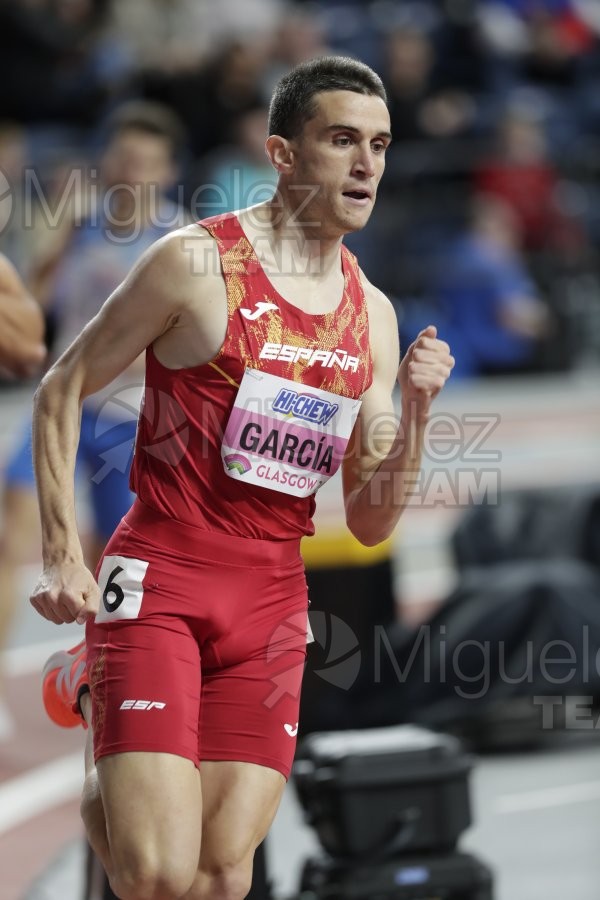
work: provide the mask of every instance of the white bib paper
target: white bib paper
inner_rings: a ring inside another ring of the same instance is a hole
[[[361,405],[361,400],[346,397],[256,370],[246,369],[227,423],[221,450],[225,472],[232,478],[299,497],[309,497],[336,472],[342,460]]]

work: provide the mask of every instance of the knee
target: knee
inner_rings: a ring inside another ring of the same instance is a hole
[[[201,890],[194,896],[194,900],[244,900],[250,891],[252,884],[252,864],[238,864],[236,865],[226,865],[215,867],[209,872],[201,870],[200,875]]]
[[[189,893],[193,882],[193,874],[187,874],[170,866],[152,862],[147,859],[133,858],[124,863],[115,865],[109,875],[109,880],[112,891],[121,900],[180,900]]]

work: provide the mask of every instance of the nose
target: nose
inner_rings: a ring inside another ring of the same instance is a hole
[[[374,157],[370,145],[359,145],[357,154],[355,158],[352,170],[352,175],[360,175],[363,177],[372,178],[376,173]]]

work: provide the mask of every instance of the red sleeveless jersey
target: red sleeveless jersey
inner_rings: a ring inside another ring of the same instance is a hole
[[[169,370],[158,361],[151,346],[147,349],[145,393],[139,419],[130,486],[144,504],[172,518],[204,530],[260,539],[288,540],[313,533],[314,496],[298,497],[234,479],[226,473],[221,455],[221,444],[239,385],[247,369],[256,370],[350,398],[360,398],[372,381],[367,307],[357,261],[343,245],[341,255],[344,280],[343,297],[332,313],[309,315],[284,299],[269,281],[235,214],[229,213],[199,222],[217,242],[227,294],[228,318],[224,344],[211,362],[191,368]]]

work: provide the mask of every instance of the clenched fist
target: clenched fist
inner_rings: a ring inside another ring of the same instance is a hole
[[[70,563],[66,564],[49,566],[45,568],[31,594],[30,601],[36,610],[45,618],[57,624],[68,623],[76,621],[80,624],[84,624],[87,618],[95,616],[99,607],[100,591],[91,572],[81,563]]]
[[[408,348],[401,362],[398,373],[398,382],[401,389],[403,406],[408,406],[419,419],[427,419],[431,403],[443,387],[451,373],[455,361],[446,342],[437,338],[436,326],[430,325],[421,331],[415,340]]]

